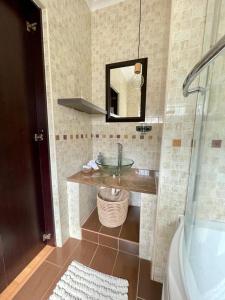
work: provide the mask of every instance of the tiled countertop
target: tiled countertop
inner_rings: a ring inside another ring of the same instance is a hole
[[[122,189],[130,191],[144,193],[153,194],[157,194],[157,182],[154,171],[150,171],[150,176],[141,176],[137,173],[137,169],[132,168],[121,176],[113,178],[113,177],[108,175],[108,174],[97,171],[90,173],[86,174],[82,172],[79,172],[67,178],[68,181],[78,183],[97,186],[99,187],[101,186]]]

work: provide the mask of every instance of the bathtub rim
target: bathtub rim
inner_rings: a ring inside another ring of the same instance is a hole
[[[186,288],[184,283],[183,260],[183,254],[182,250],[183,250],[184,227],[184,218],[183,216],[179,218],[178,225],[177,229],[172,239],[169,251],[167,267],[167,272],[166,279],[163,285],[163,289],[162,300],[190,300],[187,294]]]

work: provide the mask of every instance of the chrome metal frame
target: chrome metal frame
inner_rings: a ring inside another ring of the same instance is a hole
[[[208,51],[203,57],[194,67],[188,75],[185,80],[183,84],[183,93],[184,97],[188,97],[191,94],[197,92],[204,92],[205,88],[199,86],[195,88],[189,89],[190,86],[195,79],[201,72],[204,69],[212,62],[214,61],[216,57],[222,53],[225,49],[225,34],[215,45],[215,46]]]

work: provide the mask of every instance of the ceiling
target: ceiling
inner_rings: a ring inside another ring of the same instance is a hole
[[[90,9],[93,11],[109,6],[125,1],[126,0],[86,0],[87,3]]]

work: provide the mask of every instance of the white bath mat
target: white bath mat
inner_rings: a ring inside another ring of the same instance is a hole
[[[129,285],[127,280],[104,274],[100,272],[96,271],[77,262],[73,261],[70,265],[65,273],[61,278],[53,292],[53,293],[49,300],[102,300],[128,300],[128,285]]]

